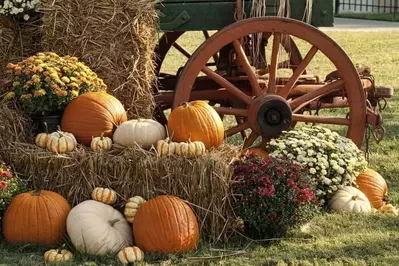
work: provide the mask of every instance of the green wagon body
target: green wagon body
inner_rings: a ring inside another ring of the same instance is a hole
[[[234,16],[236,0],[164,0],[157,6],[161,13],[160,24],[161,31],[188,31],[211,30],[219,30],[235,22]],[[333,25],[333,0],[314,0],[313,3],[311,24],[317,27]],[[306,0],[290,0],[291,14],[291,18],[302,20],[306,5]],[[279,0],[266,0],[267,6],[267,15],[274,17],[277,13],[278,4]],[[251,1],[245,1],[245,11],[249,17]]]

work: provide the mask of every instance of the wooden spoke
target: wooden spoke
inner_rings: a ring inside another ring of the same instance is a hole
[[[252,101],[251,97],[250,97],[231,83],[227,80],[213,71],[207,67],[204,67],[202,70],[207,76],[229,91],[242,101],[248,104],[250,104]]]
[[[299,65],[295,70],[293,74],[282,89],[277,93],[284,98],[288,98],[287,97],[295,84],[298,80],[300,76],[318,51],[318,49],[316,46],[312,46],[312,47],[306,55]]]
[[[270,69],[268,88],[268,92],[271,93],[275,94],[276,92],[276,88],[277,68],[277,61],[281,38],[281,33],[275,33],[274,36],[273,40],[272,51]]]
[[[309,115],[293,114],[292,117],[293,121],[302,122],[314,123],[325,124],[344,125],[350,125],[350,120],[345,118],[336,117],[328,116],[315,116]]]
[[[242,117],[238,117],[236,116],[235,118],[238,125],[244,123],[244,121]],[[243,139],[244,141],[247,137],[247,135],[245,131],[245,130],[244,130],[240,132]]]
[[[256,132],[252,130],[252,131],[249,137],[245,139],[243,146],[243,148],[247,148],[253,144],[259,136],[260,135],[256,133]]]
[[[239,62],[242,66],[247,75],[252,88],[253,94],[253,95],[258,96],[262,93],[256,76],[254,72],[251,67],[244,50],[242,46],[238,40],[233,40],[233,45],[237,54]]]
[[[242,109],[226,107],[214,107],[215,110],[220,114],[228,115],[232,115],[240,117],[247,117],[248,115],[248,110],[246,109]]]
[[[174,49],[175,48],[186,57],[189,58],[191,57],[191,55],[185,48],[181,46],[176,42],[174,42],[173,45]]]
[[[293,110],[300,106],[308,103],[327,93],[344,85],[346,81],[339,79],[341,80],[337,80],[315,90],[301,96],[295,99],[290,102],[291,109]]]
[[[247,121],[243,123],[229,129],[225,131],[226,138],[227,137],[229,137],[239,132],[243,131],[248,128],[250,127],[249,122]]]
[[[210,38],[210,36],[208,32],[209,31],[204,30],[203,33],[204,36],[206,40]],[[218,55],[219,54],[214,54],[213,57],[215,63],[217,63],[219,58]]]
[[[267,144],[270,140],[270,139],[271,138],[262,136],[262,140],[260,146],[262,148],[266,148]]]

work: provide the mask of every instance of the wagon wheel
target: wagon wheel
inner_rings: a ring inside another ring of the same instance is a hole
[[[163,63],[171,48],[173,47],[183,56],[188,59],[192,56],[188,50],[178,43],[178,39],[185,34],[185,31],[175,31],[173,32],[166,32],[160,39],[154,51],[155,57],[155,73],[158,78],[173,78],[177,79],[178,73],[162,73],[161,70]],[[301,54],[294,40],[289,36],[284,36],[287,38],[281,39],[281,43],[288,56],[288,60],[279,63],[279,68],[290,68],[294,71],[303,59]],[[164,113],[165,110],[171,108],[172,103],[169,104],[157,105],[154,116],[157,120],[163,124],[166,124],[167,119]],[[222,99],[219,101],[210,101],[209,104],[213,106],[218,103],[223,107],[241,107],[242,103],[236,100],[226,100]],[[203,33],[206,41],[210,38],[209,32],[204,30]],[[213,62],[217,62],[219,50],[213,57]],[[173,84],[161,89],[170,90],[174,89]],[[243,119],[239,117],[236,117],[237,124],[243,123]],[[159,94],[158,88],[154,86],[154,94]],[[246,137],[245,131],[241,131],[242,138]],[[206,66],[216,65],[208,62]],[[304,70],[302,74],[306,74],[306,70]],[[221,115],[222,119],[223,115]]]
[[[225,129],[225,136],[229,137],[246,129],[251,129],[251,133],[244,143],[244,147],[249,147],[261,136],[263,146],[271,138],[280,135],[282,131],[287,130],[292,122],[307,122],[319,124],[325,124],[342,125],[347,127],[347,135],[356,145],[361,146],[366,128],[366,103],[364,93],[359,76],[353,64],[342,48],[329,37],[314,27],[296,20],[284,18],[269,17],[265,18],[252,18],[237,22],[216,33],[198,48],[185,65],[177,84],[174,95],[173,104],[173,109],[185,102],[190,100],[191,89],[201,71],[208,77],[218,83],[223,89],[211,92],[222,98],[231,97],[238,99],[246,104],[246,108],[232,108],[214,107],[219,114],[228,114],[247,118],[247,122]],[[262,90],[259,85],[257,78],[248,61],[239,40],[245,36],[260,32],[271,33],[273,37],[270,77],[266,88]],[[332,62],[341,76],[338,80],[320,85],[317,89],[307,91],[294,99],[287,100],[300,75],[319,50]],[[211,56],[229,43],[233,44],[238,57],[246,71],[251,88],[247,91],[239,88],[226,79],[205,66]],[[310,44],[311,48],[287,82],[281,86],[277,86],[277,58],[279,50],[279,40],[284,33],[301,39]],[[344,117],[318,116],[299,114],[300,110],[311,102],[337,90],[344,90],[347,98],[350,115]]]

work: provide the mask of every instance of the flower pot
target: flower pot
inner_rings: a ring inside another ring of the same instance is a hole
[[[32,119],[34,123],[35,127],[35,131],[37,134],[46,132],[50,133],[54,132],[58,130],[58,126],[62,125],[61,124],[62,115],[54,115],[52,116],[32,116]]]

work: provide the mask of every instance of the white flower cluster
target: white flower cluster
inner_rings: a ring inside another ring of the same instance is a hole
[[[330,198],[335,191],[344,186],[353,184],[360,172],[364,170],[367,166],[367,162],[362,152],[351,140],[341,136],[335,132],[325,128],[316,126],[309,128],[305,127],[298,130],[293,130],[288,132],[284,132],[279,138],[271,140],[268,146],[268,150],[272,152],[268,155],[275,158],[286,158],[309,169],[309,173],[314,177],[318,184],[316,193],[319,198],[322,199],[322,203]]]
[[[37,9],[41,1],[39,0],[4,0],[4,2],[0,0],[0,14],[10,16],[22,16],[24,20],[28,21],[30,17],[28,13],[26,12],[33,11],[37,11]]]

